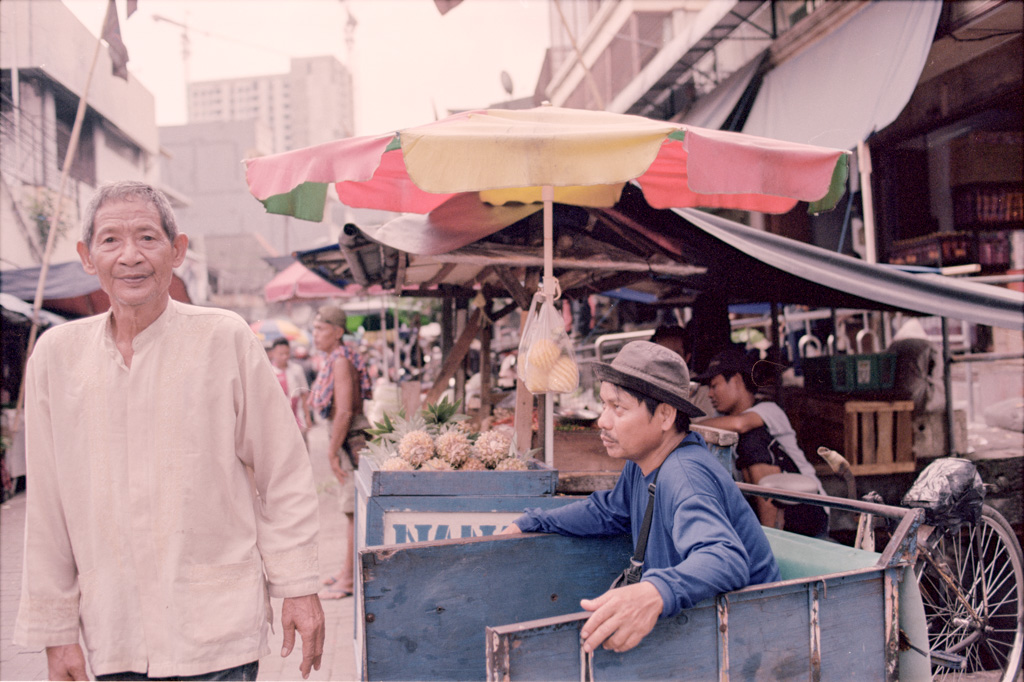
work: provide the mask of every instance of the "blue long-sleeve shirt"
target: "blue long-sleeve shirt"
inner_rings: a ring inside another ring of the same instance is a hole
[[[692,431],[662,464],[656,483],[655,504],[645,558],[642,580],[652,583],[659,591],[664,603],[662,617],[669,617],[707,598],[750,585],[781,580],[779,570],[766,537],[753,510],[722,466],[710,454],[702,437]],[[514,523],[524,532],[543,532],[586,537],[608,536],[631,532],[635,547],[649,497],[648,486],[654,479],[655,471],[645,477],[638,465],[628,460],[614,489],[594,493],[584,500],[551,510],[530,509]]]

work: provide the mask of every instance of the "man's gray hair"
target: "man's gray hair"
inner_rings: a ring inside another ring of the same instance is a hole
[[[173,241],[178,234],[178,229],[173,211],[169,201],[163,192],[143,182],[131,180],[106,183],[99,187],[86,208],[82,226],[82,240],[87,248],[91,248],[96,214],[101,206],[109,201],[140,200],[150,203],[156,208],[160,216],[162,226],[169,240]]]

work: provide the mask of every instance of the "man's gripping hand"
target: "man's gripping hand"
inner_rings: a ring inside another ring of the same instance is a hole
[[[603,644],[605,649],[622,652],[632,649],[652,630],[663,610],[664,605],[660,592],[651,582],[641,582],[610,590],[595,599],[581,599],[581,608],[594,612],[584,624],[581,633],[584,651],[591,652]]]
[[[84,655],[79,644],[46,647],[49,680],[88,680]]]
[[[325,616],[317,594],[298,597],[286,598],[282,602],[281,619],[283,638],[282,657],[287,657],[294,647],[296,630],[302,638],[302,658],[300,669],[303,679],[307,679],[311,669],[320,670],[325,640]]]

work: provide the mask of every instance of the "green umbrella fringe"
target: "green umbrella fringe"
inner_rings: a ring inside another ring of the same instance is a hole
[[[268,213],[292,216],[299,219],[315,222],[322,222],[324,215],[324,210],[329,183],[304,182],[289,192],[272,196],[260,201]]]

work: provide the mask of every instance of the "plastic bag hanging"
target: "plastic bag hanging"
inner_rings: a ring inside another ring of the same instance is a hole
[[[566,393],[576,390],[579,380],[579,371],[562,316],[554,305],[553,298],[540,291],[534,295],[520,341],[517,365],[517,374],[531,394]]]

